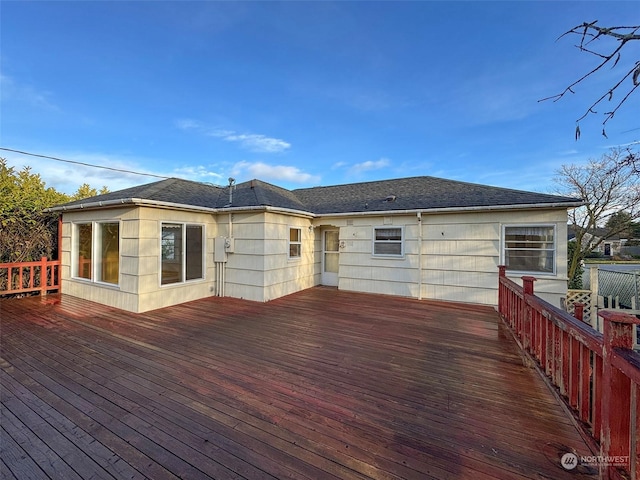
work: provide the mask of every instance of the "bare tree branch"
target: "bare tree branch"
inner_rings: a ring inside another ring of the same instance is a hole
[[[628,26],[601,27],[596,25],[597,21],[587,22],[576,26],[561,35],[558,39],[571,35],[577,35],[581,38],[579,44],[575,46],[581,51],[597,57],[601,60],[596,66],[569,85],[561,92],[555,95],[541,99],[540,102],[550,100],[556,102],[569,93],[575,93],[575,87],[599,71],[606,65],[610,65],[612,69],[617,66],[622,57],[622,49],[631,41],[640,40],[640,25]],[[622,98],[612,110],[604,113],[604,117],[602,134],[606,137],[605,127],[607,123],[640,85],[640,60],[637,60],[615,85],[609,89],[587,108],[584,114],[577,119],[577,124],[591,114],[597,114],[595,107],[605,100],[612,101],[619,88],[624,87],[624,83],[630,76],[631,84]],[[606,38],[618,43],[612,51],[599,52],[589,46],[597,40],[601,40]],[[579,126],[576,130],[576,140],[580,139],[580,131]]]
[[[572,278],[579,264],[580,260],[613,235],[620,232],[614,228],[604,234],[595,236],[594,234],[599,227],[603,227],[611,217],[624,213],[631,222],[640,219],[640,174],[634,162],[638,157],[638,152],[628,149],[614,148],[597,160],[592,159],[586,164],[561,165],[554,180],[558,188],[556,193],[581,198],[586,204],[568,212],[568,220],[575,233],[578,247],[574,250],[569,269],[569,278]]]

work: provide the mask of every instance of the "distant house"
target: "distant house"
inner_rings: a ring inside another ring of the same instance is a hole
[[[417,177],[392,180],[288,190],[255,179],[227,188],[178,179],[164,180],[61,205],[52,209],[62,214],[62,292],[137,313],[213,295],[234,297],[264,302],[317,285],[329,285],[344,290],[496,305],[498,265],[507,264],[509,276],[535,275],[537,293],[558,305],[560,297],[566,294],[566,243],[567,233],[567,209],[581,205],[576,199],[427,177]]]
[[[633,238],[628,238],[628,235],[620,234],[611,234],[609,229],[603,227],[599,227],[585,232],[582,242],[584,246],[588,246],[592,248],[592,252],[600,254],[607,257],[630,254],[631,248],[627,254],[625,247],[632,240],[638,240]],[[576,241],[574,227],[568,226],[569,240]]]

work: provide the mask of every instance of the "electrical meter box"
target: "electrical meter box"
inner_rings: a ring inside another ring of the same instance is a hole
[[[228,253],[234,253],[235,245],[235,241],[234,237],[226,237],[225,240],[225,251]]]
[[[227,238],[225,237],[215,237],[214,242],[214,260],[216,263],[225,262],[227,261],[227,251],[225,246]]]

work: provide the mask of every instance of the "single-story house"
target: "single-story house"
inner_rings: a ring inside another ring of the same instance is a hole
[[[590,247],[592,252],[606,257],[630,255],[637,255],[639,251],[636,246],[640,243],[640,238],[634,238],[632,232],[618,233],[612,234],[608,228],[602,227],[598,227],[585,232],[582,242],[584,247]],[[568,240],[576,242],[576,233],[577,227],[570,225],[568,227]]]
[[[289,190],[258,180],[223,187],[173,178],[72,202],[51,209],[62,214],[62,292],[137,313],[209,296],[228,296],[264,302],[317,285],[329,285],[344,290],[493,305],[497,304],[498,265],[506,264],[509,277],[536,276],[536,292],[558,306],[567,289],[567,210],[583,204],[577,199],[422,176],[381,181]]]

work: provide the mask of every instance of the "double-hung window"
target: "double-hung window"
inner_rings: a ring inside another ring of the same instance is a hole
[[[403,254],[403,229],[400,227],[374,227],[373,251],[373,255],[380,256],[396,256],[401,257]]]
[[[301,229],[293,227],[289,229],[289,259],[299,259],[301,256],[301,246],[302,248],[301,239]]]
[[[91,281],[117,285],[119,281],[119,266],[120,262],[119,251],[119,222],[92,222],[74,224],[73,266],[73,276]]]
[[[551,225],[506,225],[504,229],[504,262],[508,270],[525,272],[555,274],[555,260],[556,256],[555,241],[555,227]]]
[[[161,231],[161,285],[180,283],[187,281],[204,279],[204,229],[202,225],[198,225],[178,223],[163,223]]]

